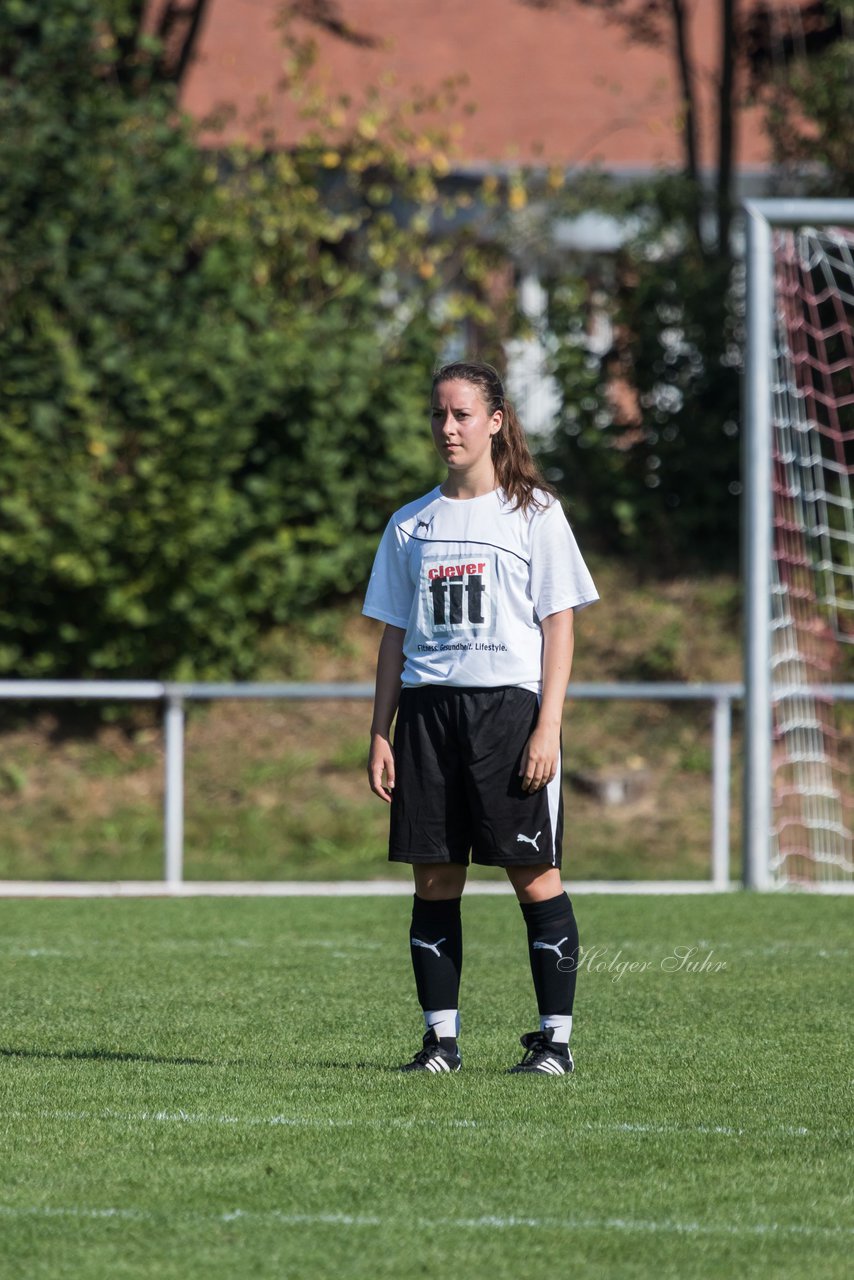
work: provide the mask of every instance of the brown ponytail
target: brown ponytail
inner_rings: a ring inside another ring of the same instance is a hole
[[[545,481],[530,451],[526,437],[512,404],[506,397],[500,376],[493,366],[483,363],[455,362],[442,367],[434,374],[432,386],[433,391],[439,383],[451,381],[464,381],[476,386],[490,415],[500,410],[503,417],[501,428],[492,438],[492,460],[498,482],[510,501],[524,512],[548,506],[548,498],[558,498],[555,489]]]

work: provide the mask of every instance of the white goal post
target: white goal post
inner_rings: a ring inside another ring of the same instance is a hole
[[[744,884],[759,889],[795,886],[837,892],[854,889],[849,744],[842,740],[836,719],[842,699],[851,699],[852,685],[834,684],[835,655],[846,642],[854,642],[854,280],[854,200],[771,199],[745,202],[747,279],[743,535],[745,638]]]

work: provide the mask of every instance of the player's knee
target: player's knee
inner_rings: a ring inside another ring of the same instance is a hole
[[[466,868],[452,864],[438,864],[426,866],[414,866],[415,892],[421,899],[436,900],[460,896],[464,887],[466,875]]]
[[[561,893],[563,889],[560,870],[550,865],[525,866],[507,867],[507,873],[519,901],[524,902],[534,902],[547,900]]]

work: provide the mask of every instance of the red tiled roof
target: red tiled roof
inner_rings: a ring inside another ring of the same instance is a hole
[[[351,30],[380,39],[381,48],[361,48],[319,31],[320,63],[332,85],[358,97],[361,86],[379,84],[384,73],[393,71],[397,84],[386,92],[405,98],[416,85],[428,89],[462,71],[469,79],[461,98],[477,105],[473,116],[457,115],[464,128],[458,142],[459,160],[472,164],[504,164],[517,160],[569,165],[598,163],[610,169],[679,166],[682,156],[678,133],[679,100],[673,59],[668,49],[630,44],[624,31],[595,10],[565,0],[552,10],[536,10],[517,0],[338,0],[338,11]],[[193,115],[203,116],[218,103],[233,102],[244,122],[262,96],[270,101],[269,119],[281,144],[294,143],[303,128],[293,103],[277,87],[283,63],[281,36],[275,25],[280,0],[210,0],[195,59],[184,85],[183,104]],[[691,18],[691,44],[698,68],[701,166],[711,166],[714,158],[714,92],[719,44],[716,0],[687,0]],[[768,154],[758,112],[742,111],[737,136],[737,165],[743,169],[764,168]],[[225,137],[257,135],[257,130],[233,123]]]

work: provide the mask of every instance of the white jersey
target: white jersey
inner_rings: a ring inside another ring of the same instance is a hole
[[[438,488],[397,511],[388,523],[376,555],[362,613],[405,630],[403,684],[409,688],[430,683],[469,687],[520,686],[540,692],[542,672],[542,619],[562,610],[582,608],[600,598],[560,505],[555,500],[526,514],[510,503],[502,489],[468,500],[447,499]]]

